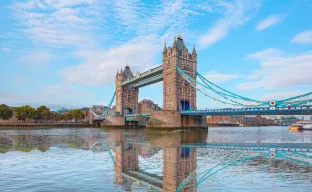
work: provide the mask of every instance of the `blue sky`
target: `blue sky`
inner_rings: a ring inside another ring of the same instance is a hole
[[[198,59],[198,71],[212,81],[224,88],[238,94],[255,99],[266,100],[280,99],[312,91],[312,1],[308,0],[236,0],[232,1],[210,0],[140,1],[136,0],[130,1],[123,0],[113,1],[88,0],[0,0],[0,63],[1,67],[0,102],[15,106],[26,104],[36,106],[44,104],[54,109],[64,106],[70,108],[88,106],[95,104],[107,104],[114,92],[116,71],[128,63],[133,71],[143,71],[153,66],[161,64],[161,57],[164,41],[171,46],[175,36],[180,32],[189,50],[195,45],[197,49]],[[162,83],[140,89],[140,99],[151,99],[162,106]],[[198,93],[198,108],[224,107]]]

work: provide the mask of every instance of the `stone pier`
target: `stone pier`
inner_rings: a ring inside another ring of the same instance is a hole
[[[183,116],[177,111],[158,111],[156,112],[152,112],[151,114],[151,118],[147,121],[146,126],[148,128],[207,128],[208,126],[206,118],[206,116]]]

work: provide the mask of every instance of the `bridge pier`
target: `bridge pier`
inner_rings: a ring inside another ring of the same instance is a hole
[[[102,121],[101,126],[108,126],[113,127],[111,126],[117,127],[121,127],[125,126],[125,116],[121,115],[117,116],[110,116],[104,117],[106,118]]]
[[[181,113],[177,111],[156,111],[158,112],[153,112],[152,111],[150,120],[147,121],[146,126],[148,128],[208,128],[207,119],[206,121],[206,116],[199,115],[197,116],[189,116],[181,115]]]

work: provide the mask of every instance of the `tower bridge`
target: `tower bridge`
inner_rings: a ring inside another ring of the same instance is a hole
[[[100,116],[90,111],[90,123],[97,122],[104,126],[124,126],[128,122],[135,122],[139,125],[148,127],[163,128],[195,127],[200,128],[207,128],[206,115],[307,115],[312,114],[312,92],[282,100],[260,101],[238,95],[222,88],[208,80],[197,71],[197,53],[194,45],[191,53],[185,45],[181,34],[174,41],[172,47],[165,45],[162,54],[162,65],[152,68],[145,72],[133,74],[128,64],[116,74],[116,91],[107,109]],[[139,88],[153,84],[159,82],[163,82],[163,111],[153,111],[149,114],[140,114],[139,103]],[[206,97],[220,103],[233,106],[235,108],[206,110],[197,110],[197,93],[201,93]],[[109,114],[108,110],[111,106],[116,97],[116,112]]]

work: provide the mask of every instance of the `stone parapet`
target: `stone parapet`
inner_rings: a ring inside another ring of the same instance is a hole
[[[181,115],[179,112],[175,111],[158,111],[156,112],[152,112],[151,114],[151,118],[147,121],[146,126],[148,128],[178,128],[182,127],[181,119]]]
[[[152,112],[151,114],[151,118],[147,121],[146,126],[148,128],[207,128],[208,126],[206,116],[183,116],[177,111],[171,111],[167,110],[169,111],[162,111]]]
[[[105,118],[106,119],[102,121],[101,126],[119,126],[117,127],[125,126],[125,116],[121,115],[119,116],[108,116]]]

